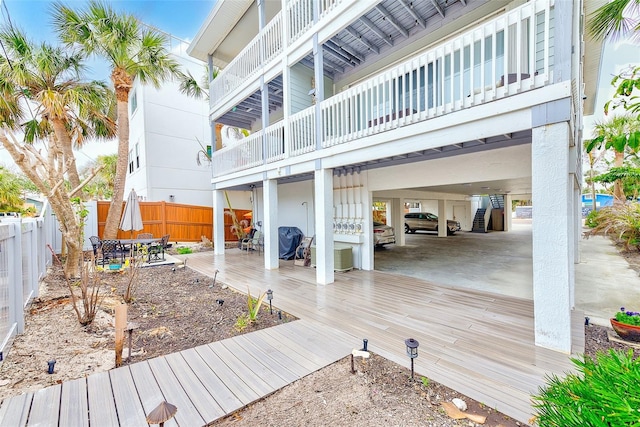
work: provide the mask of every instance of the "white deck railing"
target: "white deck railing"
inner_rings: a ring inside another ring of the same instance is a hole
[[[262,66],[270,61],[281,52],[283,48],[282,31],[282,14],[278,13],[259,33],[217,76],[210,84],[210,101],[212,106],[219,102],[227,96],[232,95],[235,90],[240,88],[249,79],[251,75],[259,70]]]
[[[262,141],[263,131],[258,131],[244,138],[235,144],[216,151],[212,157],[213,176],[220,176],[224,174],[255,167],[263,164],[263,152]]]
[[[264,132],[265,144],[265,158],[267,163],[273,162],[284,159],[285,155],[285,141],[284,122],[281,121],[266,128]]]
[[[296,156],[316,150],[318,146],[325,148],[341,144],[391,129],[408,125],[543,86],[552,80],[553,60],[553,0],[534,0],[467,31],[441,44],[423,52],[328,99],[321,103],[321,145],[316,142],[315,105],[290,116],[284,147],[286,151],[280,158]],[[252,167],[263,162],[262,158],[255,158],[257,151],[248,147],[249,141],[242,143],[245,148],[224,149],[214,154],[215,176]],[[290,2],[290,6],[303,7],[304,0]],[[272,154],[266,153],[271,162],[276,158]],[[249,155],[247,159],[235,157]]]
[[[310,29],[314,23],[314,9],[313,0],[292,0],[287,3],[288,33],[289,44],[291,44]],[[342,0],[319,0],[319,21],[327,16]]]

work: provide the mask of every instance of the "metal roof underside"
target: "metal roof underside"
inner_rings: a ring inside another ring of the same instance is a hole
[[[368,161],[350,164],[339,168],[334,168],[334,174],[336,175],[369,169],[373,169],[430,160],[458,155],[468,154],[483,151],[531,143],[531,129],[503,135],[499,135],[480,139],[475,139],[456,144],[449,145],[427,149],[409,153],[404,153]],[[310,180],[314,179],[314,173],[310,172],[278,178],[279,184]],[[262,181],[256,182],[228,189],[235,190],[249,190],[253,188],[262,186]]]
[[[373,54],[378,55],[386,50],[391,49],[401,41],[415,36],[446,16],[447,10],[454,4],[466,6],[468,0],[383,0],[363,15],[323,44],[323,54],[324,74],[332,79],[337,75],[366,63],[367,57]],[[215,121],[223,124],[248,129],[262,116],[259,90]],[[269,82],[269,113],[277,108],[282,106],[282,77],[280,76]],[[311,53],[301,60],[302,64],[312,69],[314,68],[313,55]]]

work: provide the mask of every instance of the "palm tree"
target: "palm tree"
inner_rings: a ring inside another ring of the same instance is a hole
[[[608,2],[595,11],[589,18],[588,30],[596,39],[603,40],[608,38],[615,40],[620,38],[629,37],[636,40],[640,39],[640,20],[636,19],[640,11],[640,0],[613,0]]]
[[[585,141],[585,148],[588,154],[596,148],[599,149],[603,147],[607,150],[613,149],[615,154],[614,163],[614,167],[623,167],[625,151],[629,150],[636,153],[640,146],[640,118],[627,115],[623,115],[613,117],[607,121],[597,123],[594,129],[594,138],[590,140]],[[614,198],[619,203],[625,201],[625,196],[623,190],[621,181],[619,179],[614,182]]]
[[[64,270],[68,277],[77,277],[82,251],[82,221],[77,215],[72,199],[93,176],[67,190],[65,176],[73,182],[78,175],[72,150],[72,143],[81,141],[86,135],[111,136],[115,133],[115,123],[108,118],[109,101],[112,95],[104,83],[81,81],[79,73],[82,69],[81,57],[72,52],[68,54],[45,43],[34,45],[20,32],[12,28],[0,30],[4,56],[0,56],[0,142],[23,172],[39,190],[46,195],[58,219],[68,254]],[[44,150],[35,149],[35,142],[44,144]],[[24,133],[24,141],[20,141],[15,135]]]
[[[105,226],[104,238],[116,238],[122,210],[128,159],[129,133],[129,120],[128,113],[129,93],[136,78],[143,84],[151,84],[157,88],[166,80],[173,76],[180,77],[179,65],[165,48],[166,42],[165,36],[152,29],[142,26],[134,16],[125,13],[119,14],[105,2],[91,0],[86,8],[75,11],[59,2],[53,5],[54,28],[60,39],[69,46],[79,46],[85,54],[101,56],[109,62],[111,67],[111,79],[115,89],[117,103],[118,141],[118,160],[114,185],[114,191]]]

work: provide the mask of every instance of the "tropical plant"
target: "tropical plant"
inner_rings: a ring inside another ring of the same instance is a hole
[[[117,161],[117,154],[113,154],[109,155],[101,155],[97,157],[95,161],[81,172],[81,176],[86,176],[92,170],[100,170],[96,176],[84,189],[85,194],[96,200],[105,200],[112,199],[113,195],[113,185],[115,176]]]
[[[585,237],[596,234],[611,235],[628,250],[632,246],[640,246],[640,205],[636,201],[624,204],[620,204],[603,208],[597,213],[597,223],[594,228],[585,233]]]
[[[640,326],[640,312],[634,312],[626,310],[624,307],[621,307],[619,312],[615,313],[615,320],[621,323],[636,326]]]
[[[604,108],[605,114],[608,114],[609,110],[621,107],[632,114],[640,114],[640,66],[630,66],[614,77],[611,83],[616,89],[612,100],[606,102]]]
[[[585,226],[589,227],[590,228],[595,228],[598,224],[598,211],[596,210],[590,210],[585,219]]]
[[[256,321],[263,301],[267,294],[265,292],[256,299],[252,298],[251,294],[248,288],[248,299],[247,297],[248,315],[249,319],[252,323]]]
[[[225,215],[227,215],[231,218],[233,223],[230,229],[235,234],[239,242],[246,237],[246,233],[244,229],[249,226],[248,221],[244,220],[239,220],[234,210],[231,205],[229,197],[226,191],[224,193],[229,211],[225,211]]]
[[[640,0],[611,0],[599,8],[589,16],[588,28],[591,35],[600,40],[608,39],[616,40],[621,38],[628,37],[633,40],[640,41],[640,21],[636,18],[640,12]]]
[[[584,356],[582,360],[573,357],[572,361],[579,371],[577,374],[571,373],[562,378],[555,375],[547,377],[545,386],[539,388],[539,393],[533,397],[536,414],[533,421],[541,427],[635,426],[639,425],[640,391],[640,359],[634,357],[633,349],[625,353],[610,349],[609,353],[599,352],[594,359]]]
[[[139,271],[147,258],[148,254],[148,245],[137,244],[128,258],[125,263],[128,272],[127,285],[122,299],[127,303],[131,303],[134,298],[134,292],[138,282]]]
[[[176,249],[177,253],[182,255],[186,254],[190,254],[192,253],[192,249],[189,247],[179,247],[177,248]]]
[[[47,198],[58,219],[68,255],[65,264],[65,276],[78,277],[82,250],[81,229],[71,201],[95,175],[95,170],[83,182],[79,182],[72,145],[80,143],[87,136],[111,137],[115,130],[115,124],[108,115],[111,93],[102,82],[83,82],[80,72],[83,68],[82,57],[73,51],[67,52],[44,43],[37,45],[29,41],[23,33],[10,27],[0,31],[4,56],[0,56],[0,142],[24,174]],[[36,144],[41,144],[45,150],[36,148]],[[19,133],[24,135],[24,141],[18,138]],[[71,186],[67,188],[67,179]],[[27,111],[31,114],[27,119]]]
[[[157,88],[169,78],[182,76],[177,62],[166,49],[166,36],[150,28],[142,26],[134,16],[126,13],[117,13],[108,3],[96,0],[91,0],[86,7],[76,11],[59,2],[55,4],[53,10],[54,28],[60,39],[69,46],[80,47],[85,54],[101,56],[109,62],[111,67],[111,79],[114,86],[117,103],[117,111],[118,159],[113,188],[113,195],[106,220],[104,238],[116,238],[123,206],[124,192],[127,169],[129,138],[129,93],[136,78],[143,84],[150,84]]]
[[[623,167],[625,151],[629,150],[635,153],[640,146],[640,119],[627,115],[622,115],[613,117],[607,121],[597,123],[594,130],[594,138],[590,140],[585,141],[585,150],[589,153],[595,149],[600,149],[613,150],[615,154],[614,167]],[[615,200],[619,203],[625,200],[622,184],[620,180],[614,181],[614,194]]]
[[[249,319],[247,314],[243,312],[237,319],[234,325],[234,327],[238,332],[242,332],[247,327],[249,323]]]
[[[623,189],[623,194],[633,194],[633,199],[636,199],[638,194],[638,188],[640,184],[640,168],[635,168],[627,166],[621,167],[613,167],[608,171],[592,178],[592,182],[611,183],[619,182]]]
[[[22,188],[18,179],[19,178],[3,167],[0,167],[0,212],[20,212],[23,207],[24,201],[22,197]]]

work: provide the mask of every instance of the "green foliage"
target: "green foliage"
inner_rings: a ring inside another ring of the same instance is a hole
[[[612,118],[605,122],[597,123],[594,130],[594,138],[589,140],[585,140],[585,150],[588,153],[594,150],[603,148],[607,150],[613,149],[616,152],[622,153],[627,148],[635,152],[640,148],[640,118],[628,115],[621,115]]]
[[[430,386],[429,385],[429,380],[428,378],[423,376],[422,378],[421,376],[421,381],[423,386],[426,387]]]
[[[0,212],[20,212],[24,203],[22,196],[22,188],[18,179],[18,177],[3,167],[0,167]]]
[[[247,302],[249,314],[249,320],[253,322],[256,321],[263,301],[266,296],[266,292],[263,293],[257,300],[252,297],[248,288],[248,297]]]
[[[640,326],[640,313],[638,312],[626,311],[624,307],[621,307],[620,311],[616,313],[615,318],[618,322],[630,325],[636,326]]]
[[[247,314],[241,314],[237,319],[235,325],[234,323],[234,328],[239,332],[241,332],[248,326],[249,322],[249,318]]]
[[[594,210],[591,210],[588,214],[585,219],[585,225],[590,228],[595,228],[598,224],[598,211]]]
[[[610,234],[628,250],[630,246],[635,246],[640,245],[640,205],[636,202],[621,204],[603,208],[597,213],[597,223],[595,227],[590,230],[589,234],[597,234],[608,235]]]
[[[611,83],[616,89],[613,99],[608,101],[604,107],[605,114],[608,114],[609,110],[621,107],[630,113],[635,114],[640,114],[640,66],[631,66],[614,77]]]
[[[640,359],[634,359],[632,349],[626,353],[610,350],[609,353],[598,353],[595,360],[586,356],[582,359],[572,359],[580,374],[567,374],[565,378],[560,378],[554,375],[546,379],[547,385],[539,389],[539,394],[532,397],[537,414],[534,418],[537,425],[544,427],[635,426],[640,426]]]
[[[175,249],[178,253],[179,254],[183,255],[184,254],[190,254],[192,253],[192,249],[189,247],[179,247]]]

